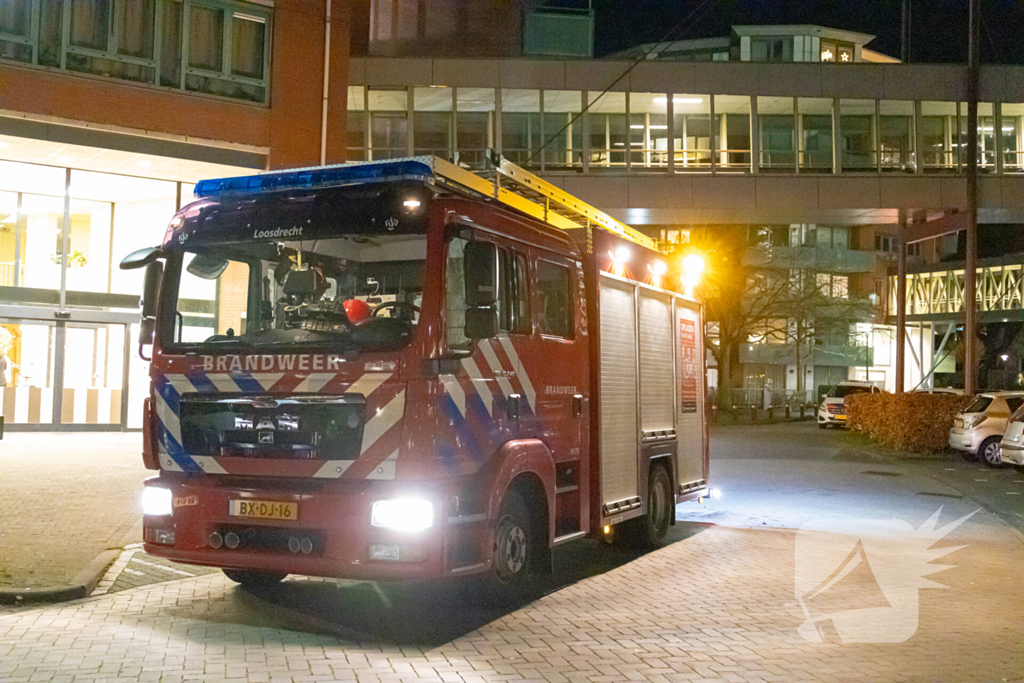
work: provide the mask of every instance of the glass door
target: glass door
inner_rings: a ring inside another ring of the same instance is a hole
[[[65,341],[63,351],[63,380],[60,413],[62,425],[101,425],[120,426],[124,425],[127,402],[125,373],[127,349],[124,323],[68,323],[65,328]]]
[[[9,319],[0,319],[0,367],[4,367],[0,384],[0,413],[4,418],[6,428],[16,425],[53,425],[54,383],[56,364],[56,324],[52,323]]]

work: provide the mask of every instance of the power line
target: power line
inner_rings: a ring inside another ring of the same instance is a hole
[[[633,70],[637,66],[664,44],[668,45],[675,39],[674,35],[689,23],[698,19],[715,5],[716,0],[702,0],[699,4],[647,51],[638,56],[626,69],[595,98],[582,107],[581,111],[569,120],[560,130],[555,133],[530,155],[522,165],[528,164],[552,142],[567,130],[597,102]]]

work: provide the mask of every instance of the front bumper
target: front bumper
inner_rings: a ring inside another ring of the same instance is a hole
[[[824,410],[818,410],[817,420],[819,424],[846,426],[847,424],[847,414],[840,414],[830,413]]]
[[[1024,466],[1024,444],[1009,444],[1004,441],[1001,445],[1000,452],[1002,462],[1020,466]]]
[[[434,526],[421,532],[402,532],[371,526],[371,508],[373,501],[409,493],[409,489],[395,482],[357,482],[332,488],[321,484],[291,488],[228,486],[212,477],[180,478],[161,476],[147,482],[171,489],[176,504],[172,516],[144,517],[145,550],[150,554],[189,564],[339,578],[392,581],[432,579],[452,574],[452,564],[485,570],[487,565],[472,553],[484,545],[486,522],[449,527],[445,520],[445,497],[439,493],[425,494],[434,504]],[[298,514],[296,520],[253,519],[229,514],[231,500],[266,501],[297,504]],[[230,531],[242,540],[233,550],[225,543],[216,548],[209,538],[215,532],[225,538]],[[399,559],[371,559],[371,546],[392,548]],[[313,550],[296,552],[287,547],[291,538],[309,540]],[[452,562],[451,545],[461,548],[460,560],[468,556],[477,562]],[[156,543],[159,531],[173,531],[173,544]]]

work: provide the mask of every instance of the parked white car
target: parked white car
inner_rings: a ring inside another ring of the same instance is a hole
[[[818,409],[817,420],[819,428],[823,429],[833,426],[840,426],[845,427],[847,423],[847,413],[845,403],[845,397],[860,393],[880,393],[881,391],[874,383],[865,381],[848,380],[839,382],[821,399]]]
[[[978,395],[954,420],[954,424],[949,434],[949,444],[951,448],[974,455],[985,464],[994,467],[1001,465],[1000,444],[1007,429],[1011,415],[1024,404],[1024,392],[987,392]]]
[[[1002,440],[1000,448],[1001,462],[1015,465],[1019,467],[1024,467],[1024,405],[1012,414]]]

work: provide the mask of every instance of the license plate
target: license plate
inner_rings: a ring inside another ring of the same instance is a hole
[[[298,503],[250,500],[229,500],[229,515],[234,516],[253,518],[289,520],[298,520]]]
[[[838,414],[835,416],[837,420],[845,420],[847,419],[847,415],[843,414]]]

